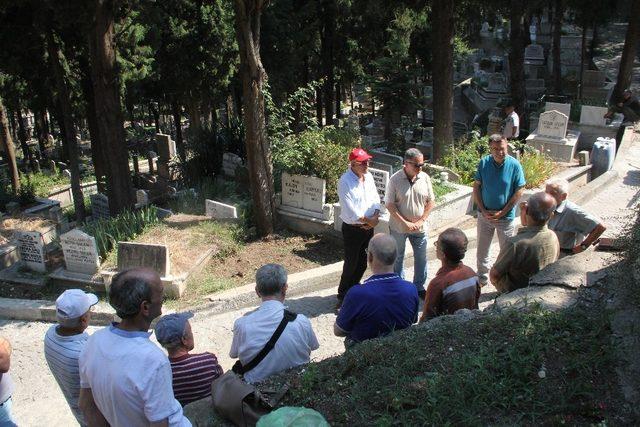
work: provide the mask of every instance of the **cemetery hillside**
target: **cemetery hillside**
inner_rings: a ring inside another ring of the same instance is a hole
[[[640,0],[581,1],[577,0],[207,0],[0,0],[0,426],[81,425],[305,426],[424,425],[637,425],[640,421],[640,277],[638,271],[640,239]]]

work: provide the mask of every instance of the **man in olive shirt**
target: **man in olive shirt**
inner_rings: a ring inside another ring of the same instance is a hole
[[[403,169],[393,174],[389,180],[385,196],[385,205],[390,214],[389,224],[391,236],[396,240],[398,253],[394,268],[395,273],[404,278],[403,264],[406,240],[408,239],[412,246],[414,254],[414,273],[413,282],[416,287],[420,298],[424,299],[426,293],[424,287],[427,276],[427,262],[426,258],[427,244],[427,230],[426,221],[434,205],[434,194],[430,178],[422,169],[424,162],[423,154],[418,149],[412,148],[405,151]]]
[[[546,226],[556,207],[556,201],[552,196],[544,192],[540,192],[533,195],[526,204],[521,205],[526,211],[526,222],[518,231],[516,235],[508,238],[505,244],[501,249],[495,264],[490,271],[490,277],[491,281],[499,292],[508,292],[528,286],[531,277],[546,266],[556,261],[559,255],[559,243],[556,234]]]

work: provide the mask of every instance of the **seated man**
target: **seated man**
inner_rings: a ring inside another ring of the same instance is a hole
[[[457,228],[449,228],[442,232],[435,243],[437,257],[441,262],[441,267],[429,284],[426,295],[423,313],[420,322],[445,314],[452,314],[462,308],[477,309],[481,290],[478,278],[474,270],[467,266],[462,261],[467,250],[468,240],[463,231]]]
[[[287,288],[287,273],[283,266],[276,264],[266,264],[258,269],[256,273],[256,292],[263,302],[259,308],[234,321],[233,336],[230,353],[230,357],[239,359],[243,366],[247,366],[258,354],[273,335],[285,315],[285,307],[283,303],[285,299]],[[310,323],[309,319],[303,315],[298,314],[293,321],[289,322],[273,348],[253,369],[244,372],[244,379],[249,383],[256,383],[272,375],[293,367],[308,363],[310,359],[310,352],[319,348],[319,344]]]
[[[408,328],[417,320],[419,300],[416,287],[412,283],[402,279],[394,271],[394,266],[397,255],[397,249],[395,239],[389,235],[379,233],[370,240],[368,247],[367,260],[373,275],[362,283],[351,288],[347,293],[334,325],[334,332],[336,336],[347,336],[346,345],[385,335],[395,330]]]
[[[559,240],[561,253],[565,254],[576,254],[582,252],[595,243],[601,235],[607,228],[599,219],[585,211],[579,206],[567,199],[569,187],[568,181],[561,179],[555,179],[546,182],[546,192],[556,200],[557,206],[553,216],[548,223],[548,227],[555,232]]]
[[[78,405],[80,391],[79,356],[89,336],[85,331],[89,324],[92,306],[98,303],[98,296],[78,289],[70,289],[63,292],[56,300],[56,316],[58,324],[50,327],[46,333],[44,341],[44,353],[48,366],[61,389],[66,400],[73,414],[80,425],[87,425]]]
[[[188,319],[194,316],[192,312],[170,314],[162,317],[155,326],[155,334],[158,341],[167,351],[171,365],[174,396],[183,407],[192,402],[202,399],[211,395],[211,386],[213,381],[223,374],[223,370],[219,364],[215,355],[209,352],[194,354],[189,353],[194,347],[194,336]]]
[[[499,292],[508,292],[528,286],[530,277],[545,267],[558,259],[559,251],[558,239],[553,231],[548,229],[547,224],[556,207],[555,199],[545,192],[535,193],[526,203],[521,204],[521,208],[525,210],[525,225],[520,228],[515,236],[509,237],[501,250],[495,263],[490,272],[490,280]]]

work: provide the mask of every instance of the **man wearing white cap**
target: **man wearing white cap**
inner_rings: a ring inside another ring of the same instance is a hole
[[[80,389],[79,364],[78,360],[81,352],[89,336],[85,331],[89,324],[91,311],[91,307],[98,302],[97,296],[78,289],[71,289],[63,292],[56,301],[56,316],[59,323],[50,327],[46,333],[44,343],[44,350],[46,361],[64,396],[78,422],[82,426],[87,425],[78,406],[78,401]]]

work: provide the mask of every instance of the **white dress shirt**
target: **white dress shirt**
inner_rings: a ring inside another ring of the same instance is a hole
[[[341,177],[338,184],[338,193],[341,210],[340,218],[347,224],[362,224],[359,218],[373,216],[375,211],[381,209],[380,202],[380,197],[376,188],[373,176],[368,172],[364,175],[364,179],[362,182],[355,173],[349,168]]]
[[[274,347],[256,367],[244,374],[244,379],[249,383],[256,383],[272,375],[293,367],[309,363],[311,351],[318,349],[319,345],[308,318],[300,313],[293,322],[289,322]],[[273,334],[283,318],[285,306],[281,302],[274,300],[263,301],[258,309],[248,313],[234,322],[233,337],[230,353],[230,357],[239,359],[243,365],[248,364],[264,347]]]

